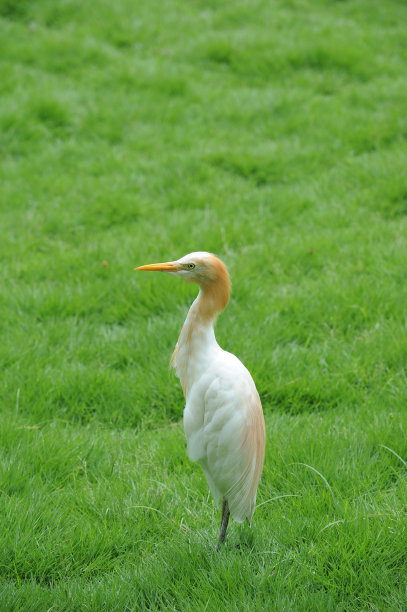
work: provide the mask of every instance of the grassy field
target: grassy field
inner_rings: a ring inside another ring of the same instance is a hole
[[[407,250],[407,7],[403,1],[383,0],[155,1],[0,0],[0,164],[1,392],[0,465],[0,609],[5,611],[244,610],[407,610],[407,293],[406,272]],[[216,325],[219,344],[238,355],[252,372],[262,398],[268,435],[265,466],[252,528],[231,523],[225,548],[218,554],[214,550],[220,517],[199,467],[187,460],[182,425],[183,395],[176,377],[168,371],[169,358],[195,289],[167,275],[136,275],[133,266],[180,257],[192,250],[212,250],[227,263],[234,283],[231,303]]]

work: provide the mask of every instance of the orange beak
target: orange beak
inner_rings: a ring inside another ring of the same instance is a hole
[[[157,263],[145,265],[135,268],[133,270],[142,271],[156,271],[171,272],[175,272],[181,269],[181,266],[176,262],[168,262],[164,263]]]

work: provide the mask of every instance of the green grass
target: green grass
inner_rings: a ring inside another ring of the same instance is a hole
[[[212,2],[51,1],[0,0],[0,146],[1,410],[0,443],[0,609],[5,610],[343,610],[405,610],[407,606],[407,318],[406,314],[407,206],[407,58],[406,9],[405,2],[304,0]],[[216,326],[220,344],[240,357],[253,374],[263,402],[268,436],[265,467],[252,528],[230,524],[226,545],[218,555],[213,551],[220,520],[201,470],[187,459],[182,425],[183,397],[178,381],[168,370],[168,361],[195,289],[166,275],[135,275],[135,265],[176,258],[200,249],[216,252],[229,265],[233,283],[232,300]]]

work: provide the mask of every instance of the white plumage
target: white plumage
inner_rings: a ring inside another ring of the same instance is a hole
[[[149,270],[164,271],[184,277],[186,281],[199,283],[200,288],[198,296],[191,306],[174,351],[171,362],[181,382],[186,400],[184,412],[184,424],[188,455],[191,460],[199,462],[205,474],[212,494],[216,501],[223,500],[221,529],[218,545],[224,540],[230,512],[236,521],[241,522],[247,519],[250,523],[255,507],[256,493],[263,466],[265,445],[265,428],[260,399],[251,375],[239,359],[219,346],[214,335],[214,325],[217,314],[227,306],[230,292],[230,279],[223,262],[208,252],[194,252],[174,262],[141,266],[137,270]]]

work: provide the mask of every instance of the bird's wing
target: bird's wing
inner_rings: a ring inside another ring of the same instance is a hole
[[[205,472],[212,491],[216,493],[215,497],[223,496],[227,499],[232,516],[238,521],[242,521],[246,518],[250,521],[255,507],[256,491],[263,467],[265,443],[265,432],[264,419],[260,399],[250,374],[237,358],[229,353],[225,353],[221,363],[214,364],[211,382],[207,388],[204,397],[204,409],[201,442],[203,456],[200,462]]]

